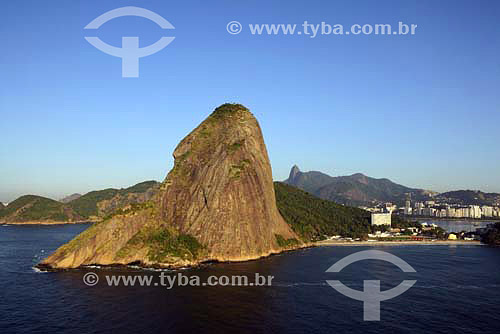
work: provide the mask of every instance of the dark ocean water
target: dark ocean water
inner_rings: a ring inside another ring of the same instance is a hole
[[[417,273],[403,273],[391,264],[383,261],[367,260],[352,264],[339,273],[324,273],[332,264],[347,255],[370,248],[360,247],[324,247],[303,250],[243,263],[207,265],[201,268],[181,271],[185,275],[199,275],[202,280],[211,275],[246,275],[252,279],[255,273],[275,276],[272,286],[246,287],[175,287],[170,290],[160,286],[144,287],[109,287],[103,275],[160,275],[153,271],[96,269],[51,273],[38,273],[32,268],[39,260],[84,229],[87,225],[61,226],[0,226],[0,333],[265,333],[498,333],[500,329],[500,249],[483,246],[390,246],[374,248],[399,256],[416,269]],[[381,304],[381,322],[364,322],[362,302],[347,298],[330,287],[324,280],[337,279],[355,289],[362,290],[363,280],[374,279],[381,280],[383,290],[396,286],[404,279],[416,279],[417,283],[405,293]],[[97,286],[86,286],[81,279],[87,271],[93,271],[101,277]]]

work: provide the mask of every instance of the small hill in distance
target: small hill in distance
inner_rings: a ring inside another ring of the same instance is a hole
[[[9,203],[8,206],[0,210],[0,221],[4,223],[35,222],[74,222],[83,219],[72,208],[65,204],[45,197],[33,195],[24,195]]]
[[[79,221],[99,221],[119,209],[131,204],[137,204],[150,200],[158,188],[159,183],[155,181],[146,181],[127,188],[117,189],[112,188],[90,192],[84,195],[74,194],[59,201],[36,195],[24,195],[13,201],[8,206],[0,205],[0,222],[7,223],[21,223],[25,222],[36,223],[49,223],[53,222],[68,223]]]

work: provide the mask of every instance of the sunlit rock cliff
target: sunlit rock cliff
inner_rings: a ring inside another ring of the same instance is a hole
[[[145,266],[170,266],[191,265],[206,261],[238,261],[254,259],[303,245],[297,236],[283,219],[277,208],[270,164],[260,127],[256,119],[245,107],[235,104],[225,104],[218,108],[194,130],[180,142],[174,152],[174,166],[151,201],[130,205],[103,222],[95,224],[43,261],[39,266],[47,268],[75,268],[83,265],[98,264],[104,265],[138,263]]]

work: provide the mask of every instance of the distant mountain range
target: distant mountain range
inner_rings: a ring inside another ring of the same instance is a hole
[[[333,177],[318,171],[303,172],[295,165],[291,170],[289,177],[284,183],[300,188],[323,199],[330,200],[342,204],[352,206],[366,206],[384,202],[391,202],[399,205],[403,205],[405,200],[406,194],[411,194],[412,200],[426,200],[436,193],[425,190],[412,188],[397,184],[385,178],[379,179],[369,177],[360,173],[347,176],[343,176]]]
[[[475,205],[500,206],[500,194],[496,193],[485,193],[481,191],[465,190],[459,190],[457,191],[453,191],[442,193],[436,196],[436,198],[443,201],[454,202],[459,204],[470,205]]]
[[[24,195],[11,202],[6,206],[0,206],[0,222],[7,223],[34,222],[65,222],[88,221],[98,221],[111,214],[118,209],[133,203],[139,203],[147,201],[151,198],[159,187],[159,183],[155,181],[145,181],[124,189],[118,189],[110,188],[102,190],[90,192],[84,195],[74,194],[59,201],[35,195]]]

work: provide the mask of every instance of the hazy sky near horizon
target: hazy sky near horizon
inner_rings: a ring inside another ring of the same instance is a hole
[[[194,1],[29,1],[19,0],[2,3],[0,70],[0,201],[8,202],[27,192],[57,198],[68,194],[112,187],[125,187],[149,179],[163,180],[173,163],[172,153],[178,142],[216,107],[224,102],[239,102],[250,108],[261,124],[276,180],[285,180],[292,165],[297,164],[303,171],[318,170],[335,176],[360,172],[373,177],[385,177],[403,185],[440,191],[466,189],[500,192],[500,65],[500,1]],[[306,19],[309,23],[354,24],[398,23],[419,24],[414,36],[286,36],[250,35],[248,23],[287,23],[301,25]],[[122,36],[139,36],[141,47],[154,43],[162,36],[174,36],[175,40],[161,52],[140,59],[140,78],[121,78],[121,59],[103,53],[85,41],[84,36],[97,36],[107,43],[120,47]],[[164,31],[147,19],[135,17],[117,18],[106,23],[97,31],[87,31],[82,28],[107,10],[132,5],[146,8],[161,15],[175,26],[175,30]],[[244,30],[236,36],[225,31],[227,23],[234,20],[241,22]]]

